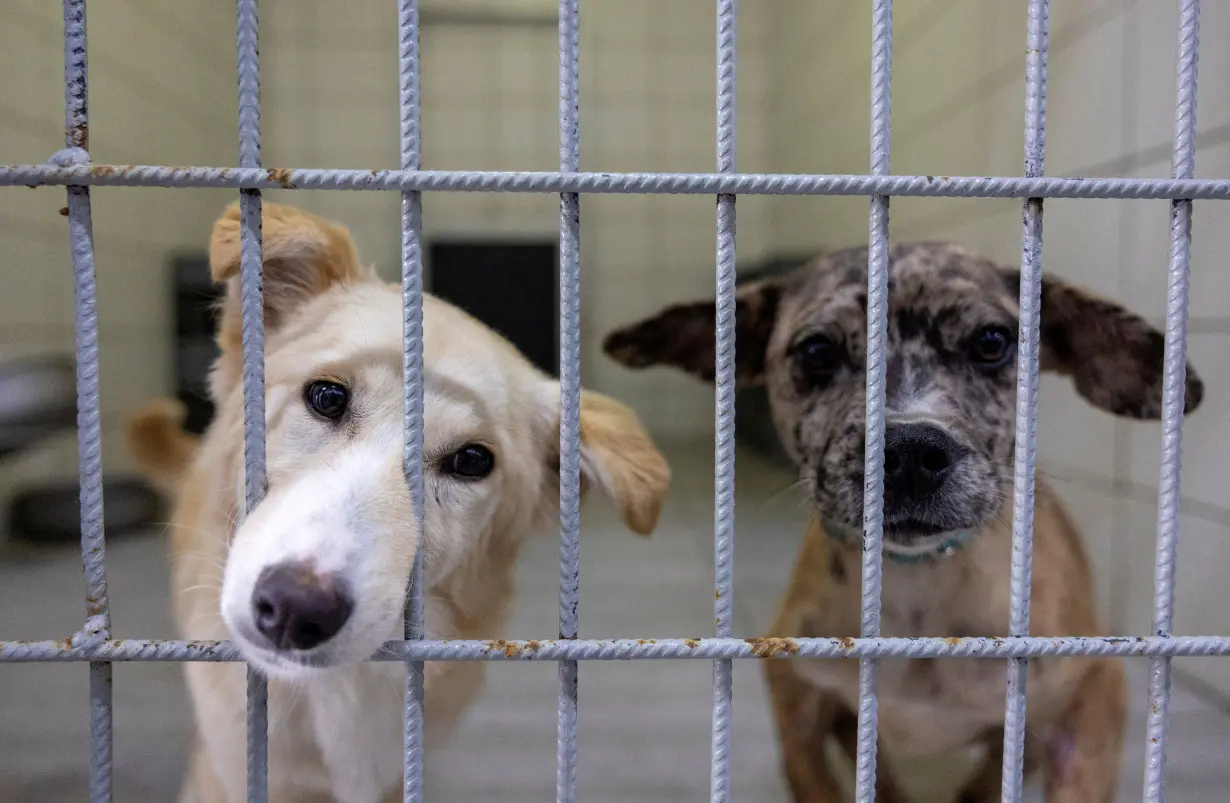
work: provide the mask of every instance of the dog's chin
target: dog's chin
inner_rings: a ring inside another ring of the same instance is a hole
[[[972,516],[951,515],[942,517],[901,515],[886,511],[883,529],[883,549],[885,553],[906,558],[931,554],[942,550],[946,544],[952,543],[957,534],[979,530],[983,523]],[[858,542],[862,536],[862,525],[861,516],[846,515],[839,517],[825,516],[821,515],[829,529],[837,531],[830,534],[845,540]]]
[[[884,531],[884,550],[897,556],[909,557],[934,553],[953,541],[957,534],[978,530],[982,524],[973,517],[956,515],[940,517],[895,516],[891,514],[885,516]]]
[[[383,642],[370,644],[370,650],[349,642],[343,644],[333,640],[311,650],[275,650],[259,645],[239,631],[232,631],[233,639],[243,658],[267,677],[290,682],[301,682],[319,678],[338,669],[352,666],[366,662],[379,651]]]

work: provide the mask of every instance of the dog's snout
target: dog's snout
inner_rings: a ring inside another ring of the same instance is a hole
[[[252,597],[253,618],[257,629],[277,649],[312,649],[327,641],[340,631],[351,614],[353,604],[346,590],[337,578],[320,575],[303,564],[283,564],[265,569],[258,579]]]
[[[885,447],[884,468],[886,492],[903,499],[917,498],[937,492],[949,475],[952,467],[964,453],[957,443],[940,428],[925,424],[900,424],[888,426],[885,433]]]

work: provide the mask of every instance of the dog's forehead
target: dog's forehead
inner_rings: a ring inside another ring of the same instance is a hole
[[[288,330],[281,364],[294,371],[312,370],[312,366],[345,365],[357,359],[380,361],[400,374],[404,351],[402,297],[397,286],[372,283],[351,286],[311,302]],[[506,413],[521,363],[520,355],[487,328],[452,305],[425,294],[423,304],[424,391],[427,396],[458,397],[464,399],[482,398],[492,414]]]
[[[932,307],[977,300],[1010,305],[1014,303],[1002,273],[996,264],[958,245],[939,242],[925,242],[892,246],[889,250],[889,299],[891,308]],[[799,270],[799,285],[793,318],[806,318],[826,308],[856,308],[861,312],[865,311],[868,274],[868,248],[860,247],[830,253],[817,258]]]

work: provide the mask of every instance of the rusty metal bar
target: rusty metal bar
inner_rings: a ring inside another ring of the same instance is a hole
[[[1161,199],[1230,200],[1230,179],[1027,177],[835,174],[545,172],[362,170],[218,167],[178,167],[154,165],[1,165],[0,186],[100,186],[352,190],[628,194],[871,196],[998,198]]]
[[[1035,489],[1041,293],[1043,203],[1039,197],[1025,200],[1022,216],[1022,249],[1019,296],[1018,377],[1017,384],[1010,614],[1009,633],[1015,636],[1029,636]],[[1024,171],[1027,178],[1042,177],[1044,170],[1049,9],[1047,0],[1029,0],[1027,31]],[[1015,658],[1008,660],[1002,769],[1002,798],[1005,803],[1019,803],[1022,795],[1026,728],[1026,696],[1027,658]]]
[[[731,637],[733,629],[733,570],[735,523],[735,448],[736,328],[735,322],[736,240],[736,197],[732,194],[718,194],[716,207],[715,396],[715,495],[714,499],[715,635],[719,638]],[[733,174],[736,169],[737,104],[737,0],[717,0],[716,85],[716,152],[718,173]],[[733,664],[729,658],[714,661],[712,685],[711,803],[724,803],[730,798],[730,735],[733,695]]]
[[[886,374],[889,289],[889,196],[877,193],[870,198],[867,290],[866,422],[863,503],[861,637],[874,639],[880,635],[882,583]],[[870,173],[876,177],[889,174],[891,130],[892,0],[876,0],[872,7],[870,130]],[[876,796],[876,776],[878,727],[877,665],[874,657],[860,659],[858,717],[856,743],[856,800],[860,803],[874,803]]]
[[[1109,637],[904,638],[900,637],[854,638],[547,639],[541,640],[398,640],[386,642],[370,661],[486,661],[637,660],[803,658],[859,659],[864,658],[1030,658],[1056,656],[1179,657],[1230,656],[1230,637],[1196,636]],[[41,641],[0,641],[0,663],[61,662],[65,661],[152,662],[181,661],[242,662],[238,648],[230,641],[92,640],[75,637],[69,640]]]
[[[1167,639],[1172,634],[1175,591],[1175,573],[1181,509],[1180,489],[1190,274],[1192,201],[1188,199],[1175,199],[1170,207],[1171,239],[1164,354],[1164,373],[1158,515],[1155,572],[1153,636]],[[1190,179],[1194,172],[1200,0],[1185,0],[1181,3],[1178,30],[1178,57],[1172,155],[1172,176]],[[1165,772],[1170,700],[1171,664],[1169,658],[1160,656],[1151,659],[1144,790],[1145,803],[1162,803],[1165,799]]]
[[[264,497],[266,488],[264,337],[262,241],[262,200],[259,188],[243,188],[240,197],[241,251],[241,329],[243,362],[244,448],[244,515],[250,514]],[[242,168],[260,169],[261,157],[257,0],[237,0],[237,64],[239,159]],[[267,680],[250,665],[247,672],[247,798],[250,803],[264,803],[268,795],[267,763],[268,759],[268,699]]]
[[[580,564],[579,557],[581,455],[580,426],[580,218],[579,196],[575,191],[560,194],[560,367],[560,481],[559,486],[560,538],[559,639],[577,639],[579,631],[578,605]],[[579,169],[579,0],[560,0],[558,10],[559,66],[559,161],[561,173],[576,173]],[[578,666],[575,660],[563,660],[558,667],[559,689],[557,708],[557,747],[556,794],[558,803],[570,803],[576,799],[578,749]]]
[[[423,599],[425,578],[423,541],[425,521],[425,499],[422,461],[423,443],[423,392],[422,225],[422,200],[420,191],[406,190],[401,195],[401,225],[403,340],[403,467],[419,536],[406,604],[404,634],[407,640],[423,639],[424,615]],[[417,0],[398,0],[400,163],[402,170],[417,170],[421,167],[419,64],[419,12]],[[403,747],[403,798],[406,803],[419,803],[423,795],[424,666],[421,660],[406,663]]]
[[[68,186],[67,205],[75,291],[76,374],[78,418],[78,462],[82,556],[86,591],[86,619],[83,634],[88,640],[108,640],[111,626],[105,559],[97,293],[90,193],[86,186]],[[63,0],[65,72],[66,148],[53,156],[52,163],[64,166],[89,163],[87,22],[85,0]],[[113,715],[112,702],[112,668],[109,662],[93,662],[89,668],[91,757],[90,766],[90,798],[93,803],[108,803],[112,798]]]

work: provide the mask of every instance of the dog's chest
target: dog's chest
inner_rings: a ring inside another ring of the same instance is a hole
[[[879,730],[889,748],[902,755],[925,754],[966,745],[1002,720],[1007,671],[1003,661],[980,659],[919,659],[881,659],[878,664]],[[951,565],[902,566],[889,564],[885,568],[880,628],[882,636],[907,638],[934,637],[1001,636],[1007,634],[1007,600],[1000,604],[990,595],[971,594],[970,579]],[[799,673],[816,685],[836,694],[851,711],[858,711],[858,662],[851,659],[800,662]],[[829,605],[820,620],[810,623],[815,635],[846,636],[859,634],[860,599],[858,594],[841,594]],[[982,605],[970,605],[971,597],[983,597]]]
[[[402,766],[404,665],[396,663],[369,663],[329,673],[312,692],[309,703],[313,728],[330,780],[334,798],[352,803],[378,803],[385,792],[401,784]]]

